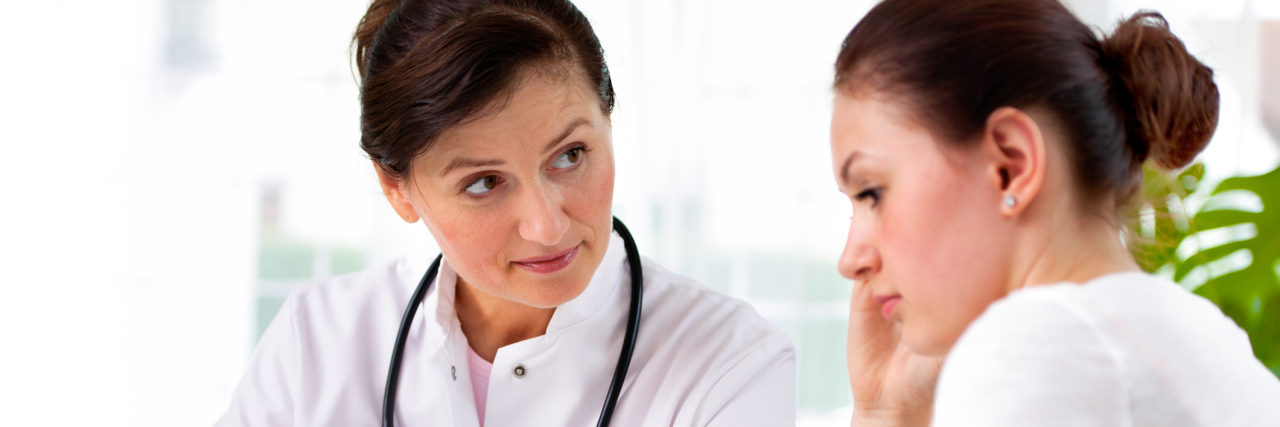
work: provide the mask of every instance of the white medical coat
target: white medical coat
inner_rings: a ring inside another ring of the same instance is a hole
[[[611,426],[778,426],[795,424],[795,351],[791,339],[756,313],[750,306],[668,271],[642,256],[644,283],[643,313],[636,346]],[[288,298],[258,344],[228,409],[215,426],[325,426],[346,427],[379,425],[386,376],[398,327],[410,297],[426,269],[428,260],[406,261],[305,285]],[[595,426],[621,350],[630,298],[630,275],[621,238],[614,233],[601,265],[582,294],[556,309],[544,335],[500,348],[495,357],[488,391],[485,427],[530,426]],[[479,426],[467,362],[467,342],[453,308],[457,275],[446,259],[417,313],[405,347],[394,420],[397,426]],[[516,365],[525,367],[522,378],[513,374]]]

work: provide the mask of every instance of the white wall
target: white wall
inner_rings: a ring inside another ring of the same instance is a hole
[[[317,247],[357,247],[372,265],[406,254],[429,257],[435,246],[421,225],[405,225],[388,210],[358,145],[358,104],[346,57],[350,34],[365,7],[364,0],[64,0],[57,2],[5,2],[0,13],[0,272],[1,397],[10,404],[0,414],[0,425],[30,425],[49,420],[55,425],[209,425],[224,407],[255,339],[260,201],[264,188],[279,188],[281,231]],[[581,0],[603,42],[619,96],[614,118],[618,168],[615,211],[636,233],[642,252],[721,291],[746,299],[794,336],[800,348],[801,425],[848,425],[849,399],[843,361],[843,326],[849,285],[834,272],[849,211],[829,176],[827,146],[831,64],[843,37],[873,3],[869,0],[730,1]],[[1091,22],[1108,22],[1144,6],[1161,10],[1197,53],[1217,70],[1223,95],[1222,125],[1205,158],[1215,176],[1264,171],[1276,164],[1276,149],[1258,122],[1256,19],[1280,19],[1278,2],[1223,0],[1209,4],[1188,0],[1080,0],[1072,5]],[[174,5],[199,5],[207,59],[186,63],[167,54]]]

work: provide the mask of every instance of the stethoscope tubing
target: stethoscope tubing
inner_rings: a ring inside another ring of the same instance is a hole
[[[605,402],[597,423],[597,427],[607,427],[610,423],[619,396],[632,358],[637,337],[642,308],[641,302],[643,298],[643,277],[641,261],[638,254],[638,249],[629,231],[619,219],[614,216],[613,227],[623,240],[632,281],[628,322],[621,351]]]
[[[607,427],[610,423],[634,352],[642,310],[643,290],[643,277],[642,266],[637,247],[631,234],[622,222],[614,216],[613,228],[622,237],[631,277],[631,295],[628,319],[622,347],[618,361],[597,425],[599,427]],[[382,421],[382,427],[393,427],[394,409],[404,349],[417,310],[430,286],[437,276],[443,255],[441,253],[433,262],[426,272],[412,296],[401,323],[394,346],[384,394]]]
[[[436,278],[442,259],[441,253],[430,266],[416,289],[404,314],[393,350],[392,357],[384,393],[382,427],[393,427],[394,409],[404,349],[407,339],[408,333],[417,310],[431,283]]]

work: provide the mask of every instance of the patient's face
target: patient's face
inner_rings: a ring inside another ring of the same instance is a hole
[[[945,354],[965,329],[989,304],[1003,295],[1011,233],[1000,215],[1001,192],[984,177],[977,155],[945,144],[925,128],[914,123],[901,107],[877,94],[849,94],[842,90],[836,98],[831,131],[834,175],[840,188],[850,199],[853,208],[847,243],[838,265],[846,278],[869,282],[877,299],[882,301],[888,318],[901,324],[904,340],[915,353],[927,355]]]

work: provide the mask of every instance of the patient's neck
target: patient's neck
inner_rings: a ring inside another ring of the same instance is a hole
[[[509,300],[490,294],[467,283],[463,278],[458,277],[455,295],[455,308],[463,333],[466,337],[471,348],[478,356],[492,363],[499,348],[528,339],[544,335],[555,309],[535,307]]]
[[[1052,226],[1044,227],[1037,235],[1039,250],[1031,251],[1032,255],[1027,261],[1022,280],[1014,280],[1014,288],[1065,282],[1085,283],[1104,275],[1121,272],[1142,271],[1120,239],[1120,228],[1103,218],[1085,216],[1067,220],[1052,221]]]

